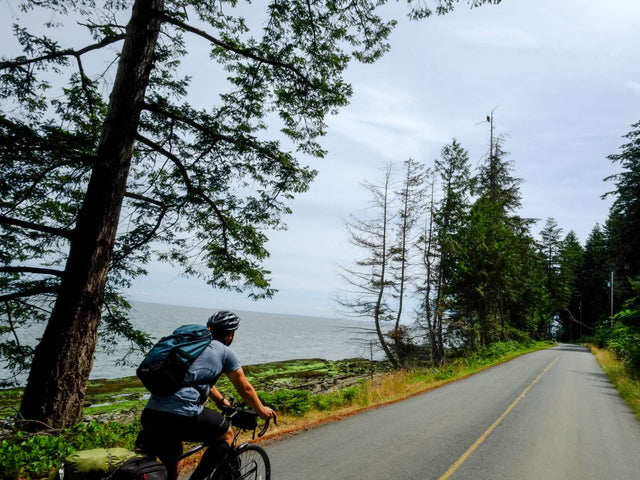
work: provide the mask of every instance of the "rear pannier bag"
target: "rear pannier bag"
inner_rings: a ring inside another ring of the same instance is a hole
[[[135,452],[124,448],[101,448],[99,449],[85,450],[74,452],[64,459],[63,463],[58,470],[49,476],[49,480],[99,480],[109,476],[113,472],[130,460],[142,457]]]
[[[168,480],[168,473],[166,468],[164,465],[149,457],[131,459],[116,470],[109,476],[108,480]]]
[[[171,335],[161,338],[146,356],[138,368],[136,373],[146,388],[153,394],[161,396],[166,396],[174,393],[186,385],[184,379],[189,367],[198,356],[202,353],[212,340],[212,336],[207,327],[200,325],[187,325],[177,328]]]

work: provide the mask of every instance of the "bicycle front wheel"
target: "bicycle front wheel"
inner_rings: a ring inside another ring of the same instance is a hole
[[[237,464],[233,467],[237,467],[237,476],[234,476],[234,480],[270,480],[270,462],[267,454],[263,448],[258,445],[250,444],[239,446],[236,452]]]

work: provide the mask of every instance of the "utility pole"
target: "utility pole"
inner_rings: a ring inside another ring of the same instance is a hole
[[[582,301],[580,298],[579,305],[580,322],[580,328],[579,326],[580,332],[580,337],[582,337],[582,324],[583,320],[582,311]]]
[[[610,328],[612,328],[613,307],[613,298],[614,272],[612,269],[611,273],[610,288]]]

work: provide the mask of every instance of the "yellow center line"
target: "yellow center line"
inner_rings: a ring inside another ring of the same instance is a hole
[[[513,409],[518,403],[528,392],[543,376],[559,358],[558,355],[535,379],[514,401],[506,410],[484,433],[445,473],[439,480],[445,480],[449,478],[466,460],[486,439]]]

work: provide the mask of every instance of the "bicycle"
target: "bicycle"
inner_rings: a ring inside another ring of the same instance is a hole
[[[236,444],[238,437],[242,431],[253,431],[253,440],[256,435],[258,414],[250,409],[233,406],[220,408],[226,418],[230,420],[233,426],[237,428],[232,444],[231,450],[206,478],[205,480],[270,480],[271,471],[269,458],[266,452],[261,446],[245,442],[238,446]],[[202,443],[185,452],[175,460],[179,462],[191,456],[207,447],[208,443]],[[269,428],[271,419],[277,427],[277,420],[275,416],[266,420],[264,427],[258,434],[259,438],[263,436]]]

